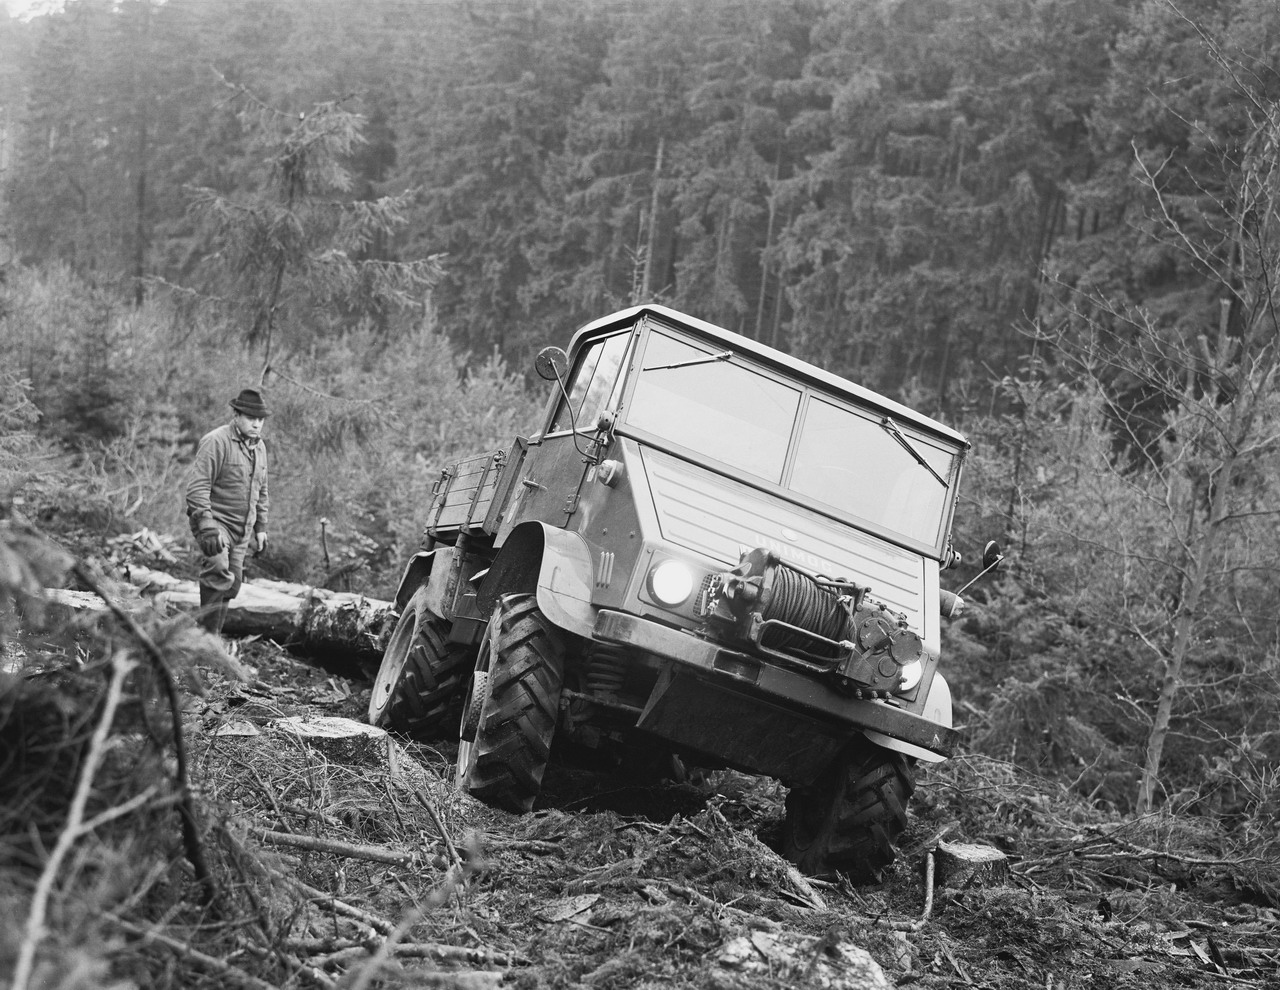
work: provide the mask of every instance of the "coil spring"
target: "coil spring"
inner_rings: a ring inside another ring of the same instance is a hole
[[[590,693],[601,693],[620,694],[626,675],[628,666],[626,653],[622,647],[610,644],[597,643],[587,661],[584,672],[584,684]]]
[[[825,638],[838,641],[843,638],[850,615],[838,595],[823,588],[799,572],[779,564],[769,602],[761,614],[764,620],[774,619],[809,631]],[[782,632],[774,634],[773,645],[779,649],[804,648],[812,650],[815,645],[813,641],[796,633]]]

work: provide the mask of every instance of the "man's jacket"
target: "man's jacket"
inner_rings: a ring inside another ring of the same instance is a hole
[[[198,533],[215,522],[226,528],[236,542],[243,540],[249,532],[266,532],[269,506],[266,444],[262,439],[249,443],[230,423],[208,432],[200,441],[187,486],[186,507],[192,533]]]

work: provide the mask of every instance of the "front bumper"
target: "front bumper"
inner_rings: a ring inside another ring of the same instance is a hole
[[[798,784],[811,783],[855,733],[868,729],[946,757],[954,755],[959,737],[958,731],[881,701],[850,699],[807,674],[782,668],[721,645],[627,613],[602,608],[597,615],[593,633],[597,639],[630,647],[667,662],[636,727],[745,771],[765,774]]]

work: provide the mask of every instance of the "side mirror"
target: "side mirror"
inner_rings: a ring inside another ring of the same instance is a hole
[[[535,358],[535,371],[543,380],[563,382],[568,369],[568,360],[566,352],[561,348],[554,346],[549,346],[542,349]]]
[[[990,540],[985,546],[982,558],[982,568],[975,576],[954,594],[959,596],[982,577],[995,569],[1003,561],[1004,556],[998,543]]]

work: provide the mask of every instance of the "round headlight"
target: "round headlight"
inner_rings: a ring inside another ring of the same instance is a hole
[[[906,692],[915,688],[920,682],[923,670],[921,660],[914,660],[901,668],[901,680],[900,685],[897,689],[898,692]]]
[[[664,606],[673,607],[680,605],[688,599],[694,590],[694,574],[688,566],[676,560],[667,560],[660,563],[651,570],[649,576],[649,589],[654,598]]]

